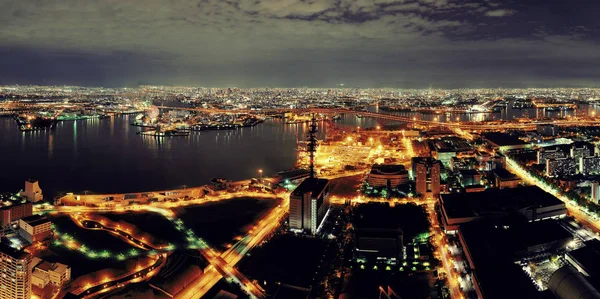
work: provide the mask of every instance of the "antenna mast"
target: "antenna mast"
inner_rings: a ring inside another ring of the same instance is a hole
[[[308,141],[308,148],[307,148],[309,155],[310,163],[309,167],[310,173],[310,178],[315,178],[314,162],[315,158],[315,154],[318,143],[316,135],[317,131],[317,125],[314,113],[313,112],[311,120],[309,133],[307,141]]]

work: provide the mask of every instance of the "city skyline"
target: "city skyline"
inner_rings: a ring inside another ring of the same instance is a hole
[[[593,15],[599,4],[594,3],[551,1],[540,4],[535,1],[512,2],[432,0],[406,1],[379,0],[367,1],[175,1],[170,6],[158,1],[34,3],[30,1],[4,1],[0,6],[0,38],[4,41],[0,48],[0,84],[80,85],[85,86],[136,86],[141,84],[213,86],[218,87],[325,87],[392,88],[565,87],[593,87],[598,76],[598,22]]]

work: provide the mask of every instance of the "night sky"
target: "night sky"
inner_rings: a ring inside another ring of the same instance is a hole
[[[441,88],[481,87],[598,87],[600,76],[600,0],[516,0],[509,1],[441,0],[159,0],[0,0],[0,84],[64,84],[98,86],[135,86],[139,84],[154,84],[229,87],[334,87],[340,84],[350,87]]]

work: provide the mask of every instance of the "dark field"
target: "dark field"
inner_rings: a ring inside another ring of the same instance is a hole
[[[147,212],[126,212],[124,213],[105,213],[101,215],[115,221],[123,221],[133,225],[142,231],[151,234],[157,238],[163,240],[168,243],[172,243],[178,245],[185,245],[185,239],[181,232],[178,231],[170,221],[163,216],[157,213]]]
[[[279,200],[273,199],[268,199],[246,198],[244,197],[199,205],[186,207],[178,210],[180,217],[186,226],[194,231],[198,237],[205,239],[208,243],[217,248],[222,250],[226,248],[227,243],[231,242],[237,235],[244,235],[247,230],[268,211],[279,204]]]
[[[108,250],[114,253],[119,253],[126,252],[134,247],[117,237],[107,232],[103,231],[83,229],[78,226],[67,216],[58,216],[48,215],[48,217],[56,227],[61,234],[67,234],[73,237],[77,242],[85,245],[88,249],[96,251]]]

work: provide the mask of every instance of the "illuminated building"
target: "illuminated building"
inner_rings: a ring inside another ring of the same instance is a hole
[[[568,176],[577,174],[578,168],[578,163],[576,163],[575,159],[571,158],[562,158],[558,159],[546,159],[546,175],[550,177]]]
[[[353,233],[353,237],[355,248],[354,256],[357,260],[396,265],[402,257],[403,247],[403,231],[398,228],[362,228],[356,227]]]
[[[37,202],[43,200],[43,196],[41,188],[39,186],[39,182],[35,180],[27,180],[25,183],[25,190],[21,195],[28,199],[29,201],[33,202]]]
[[[416,185],[416,193],[425,196],[436,197],[440,194],[441,186],[441,180],[440,176],[441,166],[441,162],[437,160],[430,158],[426,158],[416,157],[412,159],[413,175],[415,179]]]
[[[32,214],[32,203],[27,201],[27,200],[16,197],[12,197],[9,199],[3,199],[0,203],[0,213],[1,211],[0,225],[3,227],[8,226],[12,222],[24,217],[31,216]]]
[[[477,171],[478,170],[471,169],[468,169],[464,170],[460,170],[459,173],[459,179],[462,187],[466,187],[476,185],[480,185],[481,183],[482,178],[482,174]]]
[[[495,180],[495,184],[497,188],[501,189],[508,188],[514,188],[519,186],[522,184],[522,180],[517,176],[514,174],[503,168],[498,168],[493,171],[493,172]]]
[[[31,243],[43,240],[47,238],[51,235],[51,222],[45,217],[41,215],[33,215],[19,219],[19,234],[24,238]]]
[[[396,187],[409,182],[409,177],[408,172],[403,165],[376,164],[372,166],[371,172],[368,175],[367,181],[370,186],[377,187],[387,187],[385,186]]]
[[[597,204],[600,202],[600,183],[598,182],[592,182],[591,187],[591,201]]]
[[[561,150],[558,148],[540,148],[537,152],[537,164],[545,164],[547,159],[556,159],[563,158],[565,157],[565,153]]]
[[[52,263],[45,261],[43,261],[37,265],[33,266],[33,276],[32,283],[38,287],[43,288],[49,283],[59,286],[63,285],[71,280],[71,267],[64,264],[58,263]]]
[[[329,195],[330,183],[328,179],[307,178],[290,194],[290,206],[289,221],[290,229],[298,231],[308,232],[312,234],[316,234],[318,229],[324,218],[329,208]]]
[[[25,252],[14,249],[3,244],[0,244],[0,299],[31,299],[31,275],[32,273],[30,265],[31,261],[31,255]]]
[[[583,157],[579,158],[579,173],[586,175],[593,174],[600,174],[600,156],[592,156],[588,157]]]
[[[592,153],[590,149],[586,143],[576,143],[578,144],[573,144],[570,149],[570,156],[571,158],[578,159],[583,157],[587,157],[591,156]]]
[[[544,136],[556,136],[558,133],[558,127],[554,125],[549,124],[547,125],[537,125],[536,128],[537,133]]]
[[[483,192],[442,194],[440,197],[440,205],[442,216],[442,222],[444,229],[448,232],[452,232],[457,230],[459,226],[465,223],[487,219],[497,219],[510,217],[512,215],[522,215],[528,222],[553,218],[560,218],[566,216],[567,212],[565,203],[536,186],[528,186],[526,187],[498,189],[488,189]]]

